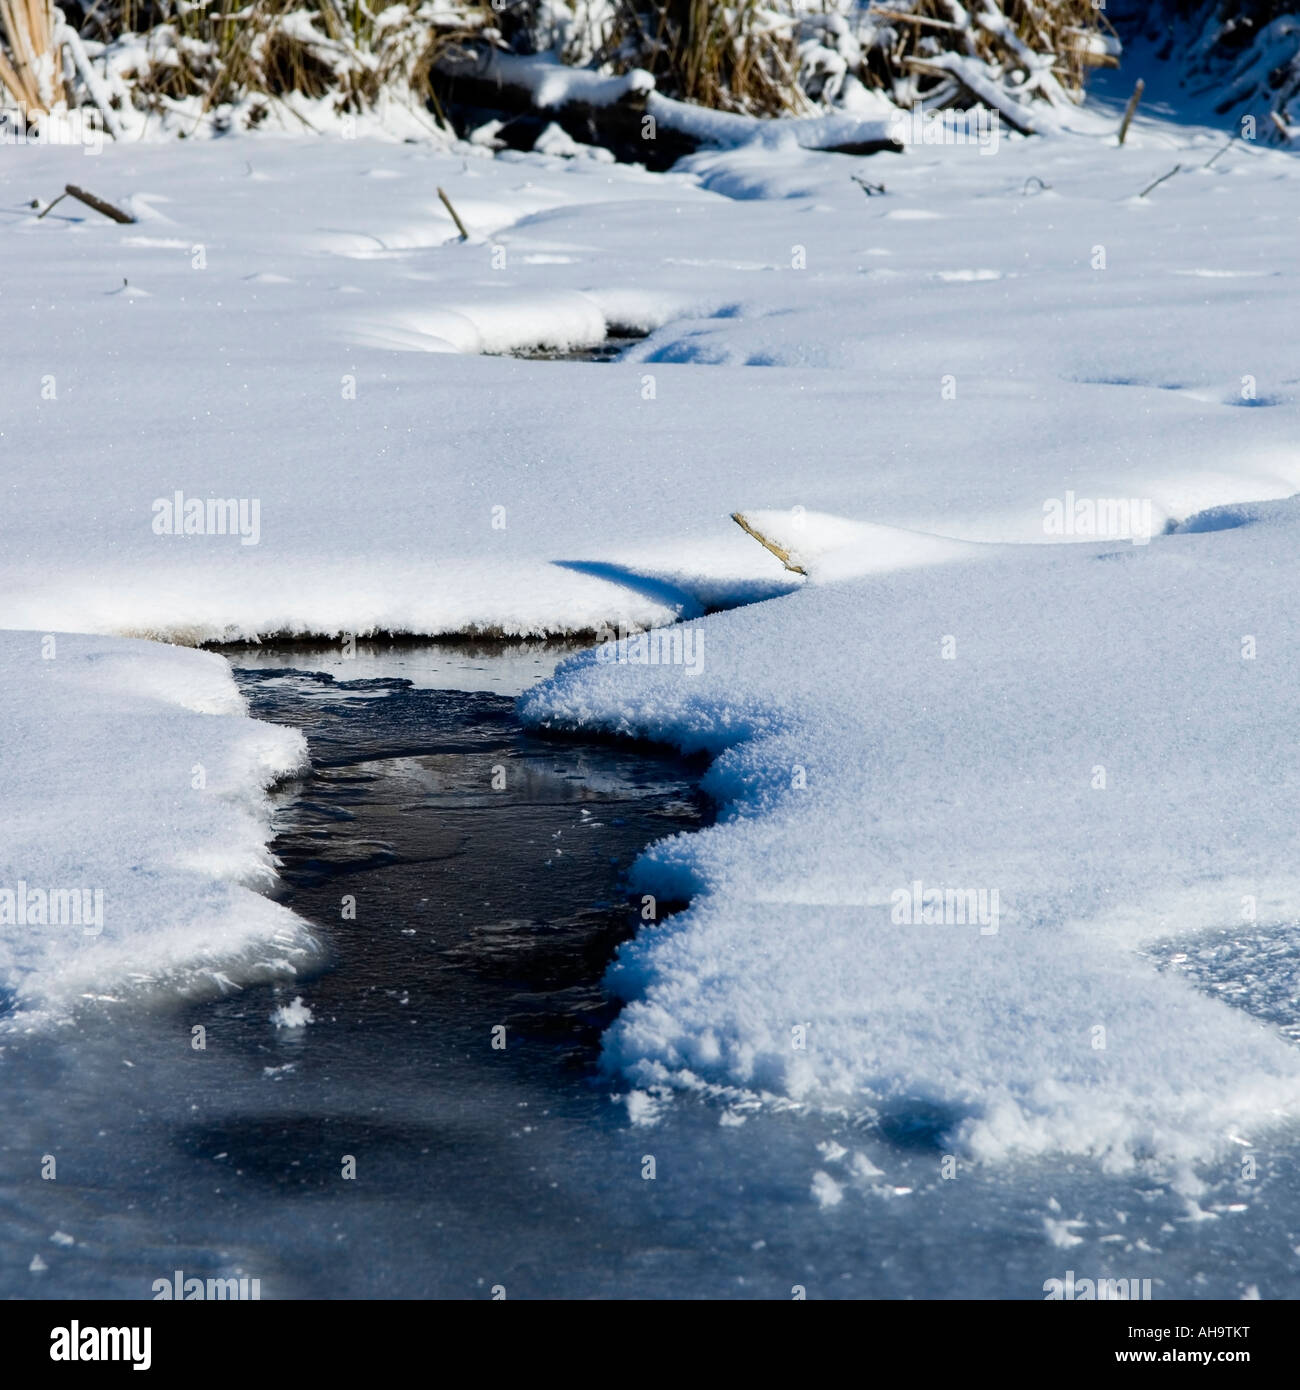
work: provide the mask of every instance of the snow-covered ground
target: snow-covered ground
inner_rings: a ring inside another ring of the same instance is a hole
[[[248,719],[227,662],[219,656],[146,642],[69,635],[7,632],[0,634],[0,719],[4,750],[0,802],[0,1004],[27,1025],[66,1018],[80,1000],[167,989],[213,988],[229,977],[254,978],[291,973],[312,959],[314,944],[299,918],[263,895],[276,878],[266,845],[271,825],[263,791],[306,763],[306,742],[291,730]]]
[[[20,843],[5,835],[5,873],[35,883],[91,875],[105,887],[105,932],[57,968],[73,971],[111,945],[109,889],[133,969],[147,971],[159,893],[184,901],[165,921],[205,952],[235,906],[244,932],[284,931],[283,912],[226,886],[179,893],[173,873],[236,881],[259,863],[259,790],[298,755],[281,736],[240,721],[217,657],[58,636],[58,658],[42,665],[41,635],[73,632],[197,640],[291,634],[565,633],[689,620],[680,649],[653,665],[635,642],[580,658],[523,700],[528,719],[647,735],[722,754],[708,782],[726,808],[717,828],[652,848],[640,870],[645,892],[696,901],[625,949],[610,978],[629,1002],[606,1039],[607,1060],[640,1087],[634,1118],[652,1118],[657,1087],[700,1087],[736,1103],[761,1094],[934,1128],[945,1152],[986,1161],[1057,1151],[1164,1166],[1191,1200],[1300,1109],[1300,1054],[1264,1025],[1139,953],[1156,938],[1253,921],[1268,930],[1300,919],[1295,827],[1298,490],[1297,163],[1213,133],[1143,118],[1117,150],[1109,113],[1087,111],[1050,136],[855,160],[776,144],[698,155],[664,176],[581,158],[447,156],[412,144],[265,139],[30,153],[0,171],[0,302],[6,330],[0,604],[9,685],[2,736]],[[41,220],[26,205],[71,181],[129,207],[139,223],[117,227],[69,200]],[[627,330],[649,334],[613,365],[481,355],[584,348]],[[742,508],[808,572],[799,578],[729,521]],[[867,1168],[816,1177],[813,1196],[831,1206]],[[6,942],[10,990],[41,968]],[[473,234],[460,243],[436,189],[443,187]],[[208,799],[186,790],[192,764],[208,763]],[[67,795],[33,804],[43,770]],[[55,828],[73,801],[84,836]]]
[[[1044,501],[1066,497],[1149,499],[1154,527],[1222,502],[1288,496],[1300,483],[1293,443],[1294,160],[1240,145],[1203,170],[1221,141],[1206,132],[1141,126],[1122,151],[1100,135],[1001,140],[993,156],[967,145],[864,160],[763,147],[693,157],[685,171],[659,177],[585,160],[453,158],[415,146],[275,139],[21,153],[3,169],[4,446],[9,476],[0,567],[0,626],[208,638],[299,632],[543,632],[668,619],[779,590],[788,576],[727,519],[735,508],[795,508],[983,541],[1046,541]],[[611,327],[653,331],[618,365],[482,360],[474,352],[593,345]],[[23,206],[71,181],[133,208],[141,221],[120,227],[68,199],[42,220]],[[181,500],[242,502],[227,534],[166,534]],[[435,191],[442,186],[476,236],[462,245]],[[1176,162],[1189,168],[1141,200],[1135,195]],[[851,175],[886,183],[887,195],[868,198]]]

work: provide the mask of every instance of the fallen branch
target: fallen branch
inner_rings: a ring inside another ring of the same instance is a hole
[[[777,557],[788,571],[806,576],[806,570],[792,562],[789,552],[766,537],[752,526],[741,512],[731,513],[731,519],[770,552]]]
[[[1118,145],[1123,147],[1129,127],[1145,88],[1144,79],[1138,78],[1123,117],[1118,135]]]
[[[445,191],[439,186],[436,191],[440,199],[443,203],[460,233],[460,240],[469,241],[469,233]]]
[[[137,218],[124,212],[94,195],[74,185],[69,184],[65,186],[65,191],[53,200],[38,216],[37,220],[43,219],[46,214],[64,198],[70,196],[76,199],[120,224],[134,224]]]
[[[1176,164],[1171,170],[1157,179],[1139,194],[1139,198],[1145,198],[1150,191],[1176,174],[1181,170],[1181,164]]]
[[[1203,168],[1208,169],[1217,161],[1219,157],[1229,149],[1237,138],[1235,133],[1206,163]]]

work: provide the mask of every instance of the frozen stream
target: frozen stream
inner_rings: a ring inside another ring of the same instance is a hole
[[[244,1275],[261,1279],[262,1297],[510,1297],[792,1297],[913,1297],[1038,1298],[1051,1277],[1152,1278],[1154,1297],[1300,1294],[1296,1139],[1256,1152],[1256,1176],[1226,1170],[1192,1201],[1153,1172],[1105,1176],[1087,1163],[1044,1162],[942,1175],[941,1116],[827,1115],[730,1109],[717,1102],[680,1096],[657,1115],[598,1070],[599,1036],[616,1008],[600,988],[605,965],[637,919],[622,876],[645,844],[709,818],[695,787],[700,768],[659,749],[531,735],[517,725],[511,695],[549,672],[559,648],[418,646],[362,651],[355,662],[301,648],[231,652],[255,715],[304,728],[312,745],[312,775],[280,790],[277,844],[286,901],[318,928],[321,969],[290,984],[254,986],[217,998],[89,1005],[72,1027],[4,1040],[0,1180],[0,1294],[148,1298],[156,1278]],[[1276,984],[1297,962],[1284,941],[1241,969],[1273,971],[1269,1010],[1296,1013]],[[1235,952],[1222,948],[1199,969],[1207,987],[1233,990]],[[312,1018],[304,1027],[275,1026],[271,1015],[300,995]],[[57,1180],[40,1179],[43,1154],[58,1155]],[[206,1029],[206,1048],[191,1047],[193,1026]]]

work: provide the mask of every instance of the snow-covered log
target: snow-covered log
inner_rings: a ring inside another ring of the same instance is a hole
[[[607,147],[621,158],[661,169],[702,147],[727,148],[758,141],[788,142],[809,149],[860,155],[902,150],[888,120],[835,115],[788,119],[762,118],[717,111],[666,97],[655,90],[655,77],[639,68],[616,78],[565,66],[549,56],[520,56],[481,46],[445,52],[435,63],[432,78],[442,108],[462,134],[493,119],[504,122],[497,133],[502,142],[527,148],[546,125],[556,122],[576,140]]]

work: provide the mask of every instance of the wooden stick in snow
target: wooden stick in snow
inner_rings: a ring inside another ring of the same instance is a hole
[[[65,191],[54,198],[38,215],[37,220],[41,220],[61,201],[69,195]]]
[[[1181,164],[1176,164],[1171,170],[1157,179],[1139,194],[1139,198],[1143,198],[1156,187],[1173,176],[1181,170]]]
[[[459,232],[462,241],[469,241],[469,234],[465,226],[444,190],[439,186],[436,191],[439,197],[449,213]]]
[[[1124,114],[1118,136],[1118,145],[1122,146],[1125,142],[1129,127],[1145,88],[1144,79],[1138,78]]]
[[[64,196],[71,196],[120,224],[135,224],[136,218],[77,186],[69,184],[66,187]]]
[[[732,519],[747,533],[778,558],[788,571],[806,576],[806,570],[791,561],[790,553],[755,529],[740,512],[732,513]]]

